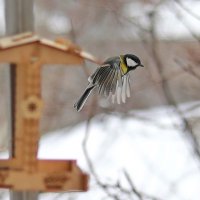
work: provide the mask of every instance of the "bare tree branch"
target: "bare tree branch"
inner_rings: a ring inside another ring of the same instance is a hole
[[[139,200],[143,200],[143,198],[141,194],[142,193],[139,193],[132,181],[129,175],[126,170],[123,170],[124,175],[128,182],[131,188],[131,189],[135,194],[138,198]]]
[[[176,11],[172,13],[175,15],[188,31],[192,37],[200,43],[200,37],[192,30],[190,26],[182,16],[182,15],[178,10],[176,7],[173,7],[171,6],[172,9],[169,10],[177,9],[176,10]]]
[[[158,49],[158,41],[156,37],[155,29],[156,11],[155,9],[151,16],[152,24],[152,29],[151,33],[152,37],[152,51],[154,59],[156,63],[156,66],[159,72],[161,79],[162,80],[161,85],[163,92],[163,93],[168,104],[173,105],[174,108],[176,112],[180,118],[183,124],[183,131],[189,139],[192,145],[191,145],[194,151],[196,156],[197,156],[199,161],[200,161],[200,148],[195,134],[194,134],[192,126],[190,124],[187,119],[182,112],[178,107],[176,102],[173,96],[169,87],[168,82],[165,81],[165,76],[163,72],[163,69],[164,67],[160,59]]]
[[[182,62],[181,64],[181,61],[176,59],[175,62],[186,72],[191,75],[199,81],[200,81],[200,75],[199,75],[193,71],[192,66],[188,64],[187,66],[184,66]]]
[[[84,154],[91,174],[94,178],[97,184],[107,195],[109,197],[115,200],[121,200],[120,196],[124,194],[128,195],[129,197],[129,199],[133,199],[134,200],[133,196],[137,196],[139,199],[140,200],[146,199],[155,200],[160,200],[159,198],[148,195],[138,191],[134,185],[128,173],[124,170],[124,175],[131,187],[131,189],[129,190],[125,189],[120,183],[121,182],[117,181],[116,184],[111,184],[102,182],[100,178],[96,172],[95,168],[89,155],[89,153],[87,149],[87,143],[89,139],[89,130],[92,118],[93,117],[95,112],[93,108],[92,110],[90,110],[86,127],[85,137],[84,137],[82,145]],[[119,191],[119,195],[118,193]]]
[[[195,14],[196,13],[193,13],[189,8],[188,10],[188,6],[187,8],[180,0],[175,0],[175,4],[176,2],[177,4],[178,5],[185,11],[189,14],[196,19],[200,21],[200,16]]]
[[[95,112],[93,109],[90,109],[89,112],[88,120],[87,120],[85,136],[83,140],[83,141],[82,145],[84,154],[90,171],[96,182],[109,197],[111,197],[116,200],[120,200],[117,196],[109,192],[111,191],[108,190],[108,186],[100,181],[100,179],[97,174],[95,170],[92,162],[89,156],[89,154],[87,150],[87,144],[89,137],[89,129],[92,118]],[[93,102],[95,102],[94,100]],[[92,105],[91,107],[93,107]]]

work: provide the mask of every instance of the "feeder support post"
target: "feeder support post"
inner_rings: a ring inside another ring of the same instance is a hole
[[[8,36],[34,30],[34,16],[33,9],[34,11],[33,5],[34,1],[32,0],[5,0],[5,11],[6,31],[6,35]],[[10,123],[9,127],[10,143],[10,156],[13,157],[13,145],[12,140],[14,133],[14,115],[15,117],[14,110],[15,110],[14,105],[15,91],[14,87],[15,83],[15,68],[14,64],[10,64],[10,66],[7,73],[8,79],[8,83],[10,91],[9,101],[9,112],[10,120],[9,118]],[[38,193],[34,192],[10,192],[10,196],[11,200],[37,200]]]

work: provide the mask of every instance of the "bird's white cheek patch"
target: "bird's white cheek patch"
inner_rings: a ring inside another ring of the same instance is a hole
[[[138,64],[133,60],[129,58],[126,58],[127,64],[129,66],[134,66]]]

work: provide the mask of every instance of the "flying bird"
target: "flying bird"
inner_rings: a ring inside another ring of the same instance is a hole
[[[107,97],[111,97],[113,102],[117,100],[118,104],[120,104],[121,100],[124,104],[126,101],[126,97],[130,97],[130,77],[129,72],[136,69],[138,67],[144,67],[141,63],[140,59],[135,55],[131,54],[124,54],[126,55],[122,55],[114,57],[109,58],[98,68],[96,70],[88,79],[89,82],[85,90],[81,96],[78,100],[74,105],[77,111],[80,111],[83,107],[86,102],[87,99],[91,93],[94,88],[98,88],[98,90],[99,94],[104,96]]]

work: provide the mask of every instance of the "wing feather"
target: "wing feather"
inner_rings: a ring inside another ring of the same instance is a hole
[[[120,68],[119,67],[117,68],[118,74],[118,84],[119,82],[118,86],[121,87],[122,87],[122,74]]]
[[[130,96],[130,75],[129,74],[126,75],[127,77],[126,81],[127,79],[127,85],[126,92],[128,99]]]
[[[126,86],[127,88],[126,83],[127,83],[126,80],[127,77],[125,76],[123,76],[122,83],[123,84],[122,87],[122,102],[125,103],[126,101]]]
[[[102,74],[106,72],[105,71],[108,69],[105,67],[100,67],[96,74],[94,75],[92,79],[93,79],[92,82],[93,80],[93,84],[94,84],[98,83],[99,79],[100,79]]]
[[[111,99],[112,97],[112,103],[114,104],[115,103],[115,99],[116,95],[114,94],[113,93]]]
[[[116,95],[117,99],[117,103],[120,104],[121,102],[121,89],[119,81],[117,83]]]
[[[108,76],[107,80],[106,81],[103,93],[106,97],[108,97],[111,91],[111,87],[112,81],[114,77],[115,73],[115,70],[113,68]]]
[[[117,81],[118,74],[116,70],[115,69],[115,73],[111,84],[111,93],[114,94],[115,94],[116,91]]]
[[[99,90],[99,94],[103,95],[101,94],[103,94],[102,91],[103,91],[105,87],[105,83],[108,77],[109,77],[110,69],[107,69],[105,73],[102,75],[101,76],[101,77],[98,82]]]
[[[98,86],[98,90],[99,94],[103,95],[106,97],[111,97],[112,99],[113,104],[115,100],[116,99],[118,104],[122,103],[121,102],[125,103],[127,97],[130,97],[130,78],[129,74],[123,75],[122,74],[121,69],[120,71],[119,63],[106,63],[97,69],[89,79],[89,81],[93,84]]]

